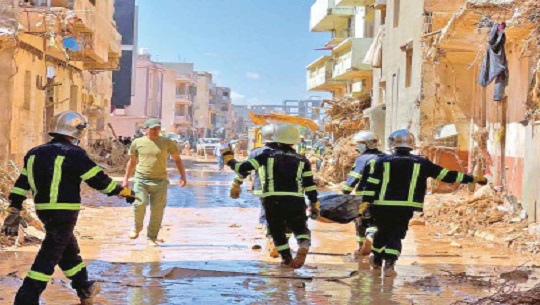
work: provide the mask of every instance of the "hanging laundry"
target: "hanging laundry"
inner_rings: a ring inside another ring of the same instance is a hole
[[[384,36],[384,26],[380,26],[379,30],[377,35],[373,41],[363,61],[363,64],[371,65],[372,67],[377,68],[381,68],[382,64],[382,39]]]
[[[481,86],[486,87],[495,79],[494,98],[495,101],[501,101],[505,94],[505,88],[508,84],[509,76],[508,64],[505,52],[505,43],[506,39],[505,32],[505,23],[500,24],[495,22],[493,25],[489,35],[488,46],[484,56],[481,68],[478,78],[478,82]]]

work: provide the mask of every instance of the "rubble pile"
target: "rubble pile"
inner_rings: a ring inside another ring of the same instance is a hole
[[[128,160],[129,160],[129,156],[127,150],[128,148],[123,144],[116,140],[110,139],[98,139],[91,142],[86,149],[90,158],[100,166],[105,169],[109,172],[116,172],[124,170]]]
[[[368,99],[363,100],[354,98],[338,98],[333,100],[324,100],[323,105],[329,103],[330,107],[326,109],[326,115],[332,119],[329,122],[325,123],[325,131],[334,133],[334,138],[337,139],[350,135],[362,129],[365,127],[362,119],[364,110],[370,107],[370,100]]]
[[[352,143],[352,134],[351,136],[343,137],[335,142],[332,149],[332,154],[325,154],[321,169],[316,177],[316,181],[319,186],[323,186],[329,184],[336,184],[345,180],[353,165],[358,153]]]
[[[19,29],[19,24],[17,20],[18,11],[14,4],[14,0],[0,0],[0,35],[15,35]]]
[[[537,253],[540,252],[540,243],[536,237],[532,236],[528,229],[529,225],[525,211],[517,211],[497,195],[484,193],[485,194],[476,195],[469,199],[461,198],[457,196],[453,198],[446,196],[432,196],[427,204],[424,208],[425,218],[428,223],[447,229],[448,229],[447,235],[457,237],[466,235],[479,237],[492,242],[523,252]],[[477,193],[489,188],[489,186],[480,189]]]

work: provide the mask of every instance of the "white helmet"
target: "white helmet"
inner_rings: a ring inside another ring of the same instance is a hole
[[[405,129],[395,131],[389,136],[388,140],[389,146],[390,149],[399,148],[407,148],[413,150],[415,147],[415,137],[409,130]]]
[[[368,149],[374,149],[378,147],[379,142],[379,138],[375,133],[371,131],[366,131],[364,130],[359,132],[354,135],[353,140],[356,144],[358,144],[363,141],[366,145]]]
[[[263,143],[267,143],[272,141],[272,137],[276,131],[276,128],[274,124],[270,124],[263,126],[261,130],[261,134],[263,142]]]
[[[78,140],[83,136],[85,128],[88,126],[86,118],[82,115],[77,112],[73,111],[64,111],[53,117],[48,134],[52,136],[57,135],[63,135],[68,136],[74,138]]]
[[[300,139],[300,133],[297,127],[293,125],[287,124],[278,127],[274,134],[271,138],[272,141],[285,144],[289,144],[292,145],[297,143]]]

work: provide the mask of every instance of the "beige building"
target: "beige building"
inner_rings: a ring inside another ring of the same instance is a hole
[[[115,109],[111,114],[109,120],[115,131],[118,136],[134,136],[143,126],[144,121],[150,118],[162,118],[164,104],[172,104],[175,97],[174,93],[175,91],[174,84],[165,87],[165,80],[167,76],[170,81],[175,79],[175,75],[174,71],[167,71],[161,63],[152,61],[147,49],[141,49],[136,61],[136,71],[135,94],[132,98],[131,104],[123,109]],[[169,103],[164,103],[165,98],[168,98]]]
[[[116,69],[121,54],[120,47],[120,36],[117,31],[112,17],[114,12],[113,2],[98,2],[87,0],[63,1],[20,1],[2,0],[0,10],[0,99],[4,108],[0,115],[0,133],[7,136],[0,138],[0,161],[11,159],[19,162],[28,149],[49,139],[46,133],[52,117],[59,112],[66,110],[81,111],[88,115],[93,126],[89,138],[94,137],[104,132],[111,95],[111,70]]]
[[[193,105],[196,92],[195,75],[194,77],[193,63],[162,63],[166,69],[165,86],[167,89],[163,92],[172,96],[165,98],[166,102],[163,107],[163,120],[162,124],[166,127],[169,132],[186,135],[193,135],[194,130],[193,125]],[[171,85],[172,90],[168,89]],[[172,100],[172,102],[167,101]]]
[[[210,136],[212,129],[210,106],[211,93],[215,86],[212,82],[212,74],[206,72],[199,71],[195,72],[196,78],[196,87],[197,92],[195,97],[194,110],[194,121],[195,135],[199,137],[203,137]]]

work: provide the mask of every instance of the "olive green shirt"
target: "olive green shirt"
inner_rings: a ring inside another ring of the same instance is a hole
[[[163,180],[168,178],[167,171],[167,163],[168,155],[178,153],[178,148],[175,142],[168,138],[160,136],[156,141],[150,140],[147,136],[138,138],[133,141],[130,148],[130,155],[138,157],[138,162],[135,169],[135,178],[139,178],[155,180]]]

